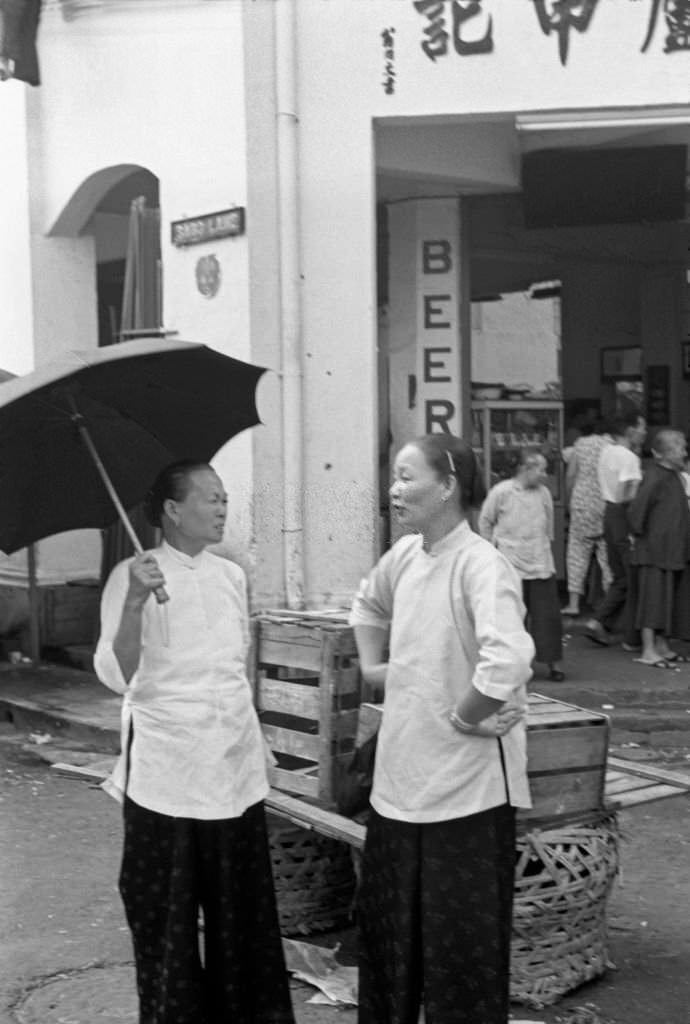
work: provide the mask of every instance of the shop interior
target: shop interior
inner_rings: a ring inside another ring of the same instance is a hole
[[[513,472],[515,448],[538,443],[549,457],[549,481],[557,511],[556,559],[559,575],[563,576],[563,449],[592,421],[636,407],[652,427],[668,424],[687,430],[690,329],[690,223],[687,212],[687,142],[690,125],[598,116],[598,120],[560,123],[554,118],[530,123],[521,118],[481,126],[512,168],[516,183],[507,189],[480,179],[478,168],[459,173],[454,185],[463,200],[470,303],[470,381],[462,380],[463,404],[473,412],[463,420],[484,460],[488,485]],[[385,482],[396,439],[385,424],[392,411],[385,404],[396,390],[386,385],[387,248],[386,223],[389,206],[406,198],[448,195],[452,183],[445,158],[451,125],[409,125],[386,129],[378,149],[380,168],[378,177],[379,243],[379,309],[382,386],[382,524],[388,519]],[[427,159],[424,176],[415,178],[413,168],[420,141],[430,153],[435,132],[440,176],[435,181]],[[409,142],[404,172],[397,174],[388,156],[393,132],[408,132]],[[461,154],[463,133],[480,131],[477,126],[453,126],[452,152]]]

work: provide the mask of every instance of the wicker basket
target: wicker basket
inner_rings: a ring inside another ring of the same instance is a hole
[[[511,999],[535,1008],[554,1003],[559,997],[580,985],[603,974],[608,964],[606,924],[607,901],[618,866],[618,834],[615,816],[607,816],[588,823],[578,823],[542,831],[535,830],[518,837],[511,953]]]
[[[348,922],[352,911],[355,888],[355,877],[349,848],[347,844],[321,836],[313,831],[297,827],[269,814],[268,818],[269,842],[281,931],[284,935],[307,934],[329,930]]]

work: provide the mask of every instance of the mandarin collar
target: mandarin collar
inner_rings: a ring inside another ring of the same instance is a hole
[[[202,550],[198,555],[192,556],[185,553],[169,544],[164,538],[161,545],[164,553],[177,563],[189,569],[199,569],[205,552]]]
[[[465,541],[471,533],[471,528],[466,518],[445,535],[427,549],[424,545],[423,539],[420,534],[421,551],[429,557],[435,558],[447,551],[456,549],[459,543]]]

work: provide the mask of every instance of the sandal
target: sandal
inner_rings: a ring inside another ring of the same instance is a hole
[[[672,669],[673,665],[671,661],[667,659],[661,658],[655,661],[648,661],[641,658],[634,658],[633,661],[642,665],[662,669]]]
[[[610,646],[610,639],[602,625],[597,622],[593,622],[588,624],[585,630],[585,635],[592,641],[598,645],[606,647]]]
[[[689,657],[676,652],[665,656],[664,660],[672,664],[686,664],[690,663],[690,657]]]

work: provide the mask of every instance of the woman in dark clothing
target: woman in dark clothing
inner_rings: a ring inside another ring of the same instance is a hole
[[[679,634],[676,625],[679,619],[679,588],[690,557],[690,513],[682,476],[687,456],[685,437],[677,430],[666,429],[659,432],[653,446],[655,462],[646,469],[641,485],[629,508],[629,520],[634,539],[633,564],[638,566],[639,574],[636,625],[642,636],[642,654],[634,661],[660,668],[668,668],[687,659],[671,650],[668,644],[668,637]]]

